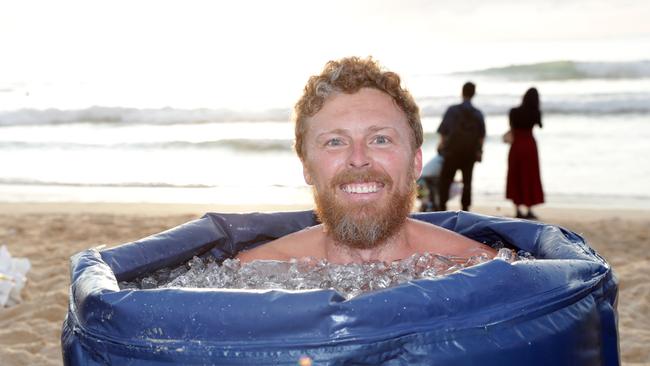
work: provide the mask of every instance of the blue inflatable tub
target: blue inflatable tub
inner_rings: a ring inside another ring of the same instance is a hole
[[[558,227],[532,222],[453,212],[418,214],[413,217],[450,229],[487,244],[500,242],[531,252],[539,260],[510,263],[500,260],[491,261],[439,278],[418,280],[346,300],[334,290],[291,291],[273,290],[260,291],[172,288],[141,290],[119,290],[118,283],[166,266],[178,265],[196,255],[211,255],[224,259],[246,249],[314,224],[313,212],[209,214],[168,231],[108,250],[87,250],[72,257],[69,311],[63,326],[62,343],[64,363],[70,365],[296,365],[301,357],[308,357],[317,365],[619,365],[616,304],[617,282],[608,263],[589,247],[579,235]]]

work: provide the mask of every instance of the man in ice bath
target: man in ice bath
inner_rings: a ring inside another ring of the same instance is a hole
[[[304,179],[313,189],[317,216],[322,223],[291,234],[238,255],[242,263],[257,260],[288,260],[292,258],[312,257],[339,264],[378,261],[390,262],[426,252],[447,256],[469,257],[484,254],[492,258],[496,254],[492,248],[440,227],[409,218],[415,198],[416,180],[421,173],[423,133],[419,115],[419,109],[410,93],[401,86],[400,78],[396,73],[382,70],[372,58],[363,59],[352,57],[328,62],[320,75],[311,76],[295,109],[295,147],[303,166]]]

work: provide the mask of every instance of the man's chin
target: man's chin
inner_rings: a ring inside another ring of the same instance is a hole
[[[319,218],[328,229],[329,233],[338,244],[357,249],[369,249],[378,247],[399,231],[409,214],[414,196],[414,190],[381,197],[375,200],[347,200],[331,191],[330,195],[320,195],[314,190],[317,214]]]
[[[369,204],[367,203],[347,203],[349,204],[339,205],[338,208],[338,212],[353,221],[358,222],[375,221],[379,217],[383,217],[386,213],[388,209],[385,204],[380,206],[376,203]]]
[[[379,207],[376,203],[370,204],[362,204],[356,203],[337,207],[336,218],[330,223],[333,227],[328,230],[339,244],[356,249],[370,249],[378,247],[397,231],[403,222],[404,218],[396,215],[386,204]]]

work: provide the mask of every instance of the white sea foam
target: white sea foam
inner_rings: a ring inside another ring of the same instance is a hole
[[[293,139],[274,139],[234,138],[232,139],[225,139],[201,141],[184,141],[180,140],[166,141],[136,142],[127,142],[89,143],[54,141],[0,141],[0,150],[5,149],[12,149],[41,150],[45,149],[68,150],[76,151],[81,150],[111,149],[148,151],[168,149],[185,150],[192,149],[207,150],[218,149],[225,150],[262,152],[267,151],[290,152],[293,147]]]
[[[193,109],[165,108],[135,108],[94,106],[89,108],[79,109],[35,109],[31,108],[0,112],[0,125],[29,125],[52,124],[87,123],[144,124],[181,124],[223,122],[258,122],[289,121],[290,112],[288,108],[271,109],[259,111],[253,110],[210,109],[209,108]]]
[[[0,112],[0,124],[5,126],[18,125],[66,124],[79,123],[112,123],[125,125],[134,124],[160,124],[164,125],[224,122],[285,122],[290,120],[290,110],[259,113],[209,110],[199,112],[190,110],[168,109],[148,110],[113,108],[101,108],[103,113],[95,113],[99,107],[80,110],[25,110],[6,112]],[[543,109],[545,113],[566,114],[620,114],[628,113],[645,114],[650,113],[650,93],[602,94],[585,94],[579,96],[571,95],[549,95],[543,98]],[[511,108],[519,103],[519,95],[509,95],[505,96],[478,96],[476,103],[486,115],[505,114]],[[440,117],[449,105],[457,103],[458,99],[449,97],[433,98],[419,99],[422,117]]]
[[[0,126],[58,125],[67,124],[97,124],[106,126],[155,125],[180,125],[253,122],[257,123],[280,122],[290,122],[290,108],[259,111],[208,109],[179,109],[173,108],[145,109],[114,107],[91,107],[75,110],[44,109],[24,109],[9,111],[0,111]],[[646,114],[650,113],[650,90],[642,91],[637,89],[647,88],[650,83],[639,82],[627,91],[591,92],[591,83],[584,83],[584,90],[568,93],[559,91],[555,94],[552,89],[562,89],[561,85],[548,84],[546,91],[543,84],[540,88],[542,95],[542,108],[545,113],[564,114]],[[506,94],[478,94],[474,103],[487,115],[506,114],[510,108],[520,103],[520,99],[527,86],[518,86]],[[417,99],[423,117],[440,118],[448,106],[459,102],[458,96],[422,96]]]

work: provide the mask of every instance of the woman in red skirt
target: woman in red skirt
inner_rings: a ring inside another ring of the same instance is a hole
[[[521,106],[511,109],[509,115],[510,127],[512,134],[512,142],[508,157],[508,170],[507,177],[506,198],[512,200],[515,205],[517,218],[538,219],[532,211],[531,207],[544,202],[544,195],[541,181],[537,146],[532,131],[535,124],[542,128],[541,113],[539,107],[539,94],[535,88],[531,88],[525,93]],[[526,206],[527,212],[523,213],[522,206]]]

